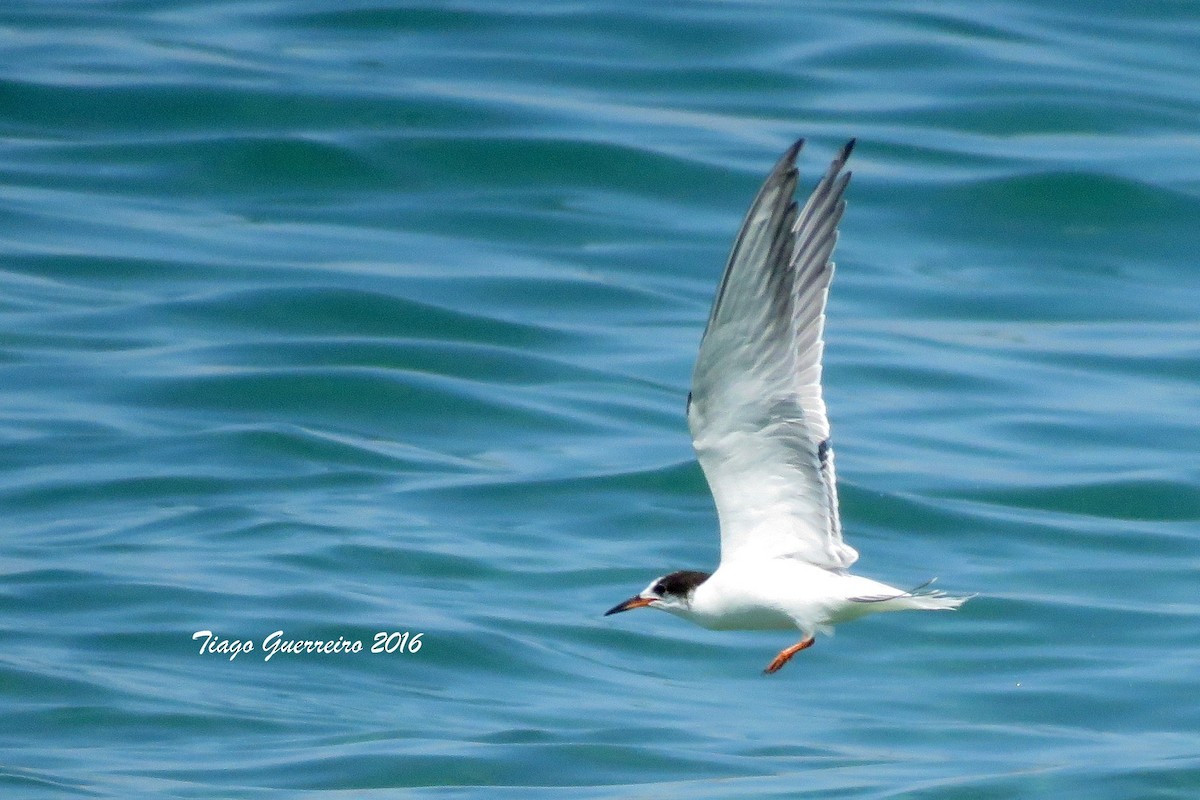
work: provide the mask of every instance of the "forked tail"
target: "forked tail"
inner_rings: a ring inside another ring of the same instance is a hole
[[[947,594],[939,590],[927,589],[933,583],[933,579],[909,591],[893,595],[850,598],[852,602],[877,604],[876,610],[951,610],[956,609],[976,595],[956,596]]]

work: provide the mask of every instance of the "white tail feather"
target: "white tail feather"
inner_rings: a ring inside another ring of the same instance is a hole
[[[909,594],[883,601],[886,605],[897,610],[909,609],[928,610],[955,610],[968,600],[971,596],[954,596],[945,594],[941,592],[929,592],[918,594]]]
[[[852,602],[868,603],[873,604],[878,611],[891,610],[955,610],[975,595],[953,596],[938,590],[929,590],[925,589],[933,582],[932,580],[910,591],[896,595],[852,598]]]

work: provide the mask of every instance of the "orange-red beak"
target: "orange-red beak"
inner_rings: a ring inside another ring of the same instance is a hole
[[[655,598],[644,598],[640,596],[634,596],[612,608],[605,612],[606,616],[642,607],[648,606],[653,602]]]

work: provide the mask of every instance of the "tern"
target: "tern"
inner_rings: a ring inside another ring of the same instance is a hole
[[[770,675],[836,625],[878,612],[912,609],[950,610],[970,599],[920,587],[907,591],[848,572],[859,553],[843,541],[829,424],[821,383],[825,311],[834,265],[831,261],[851,173],[843,170],[856,141],[846,143],[801,209],[794,200],[802,138],[784,153],[759,190],[736,237],[703,334],[687,403],[687,417],[695,451],[715,501],[720,531],[720,563],[714,573],[683,569],[657,578],[641,592],[607,611],[605,616],[643,607],[656,608],[714,630],[799,630],[802,640],[780,651],[764,671]]]

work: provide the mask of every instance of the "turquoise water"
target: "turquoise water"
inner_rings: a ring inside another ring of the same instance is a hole
[[[1200,203],[1200,16],[1192,4],[834,2],[787,10],[770,3],[388,4],[373,2],[14,2],[0,10],[0,786],[3,797],[1020,798],[1194,798],[1200,791],[1200,425],[1200,277],[1195,256]],[[717,556],[714,512],[682,418],[692,360],[730,239],[760,179],[786,145],[803,134],[807,184],[848,136],[859,137],[829,316],[826,379],[848,540],[862,552],[859,571],[887,581],[980,595],[956,614],[888,615],[845,626],[768,679],[759,670],[791,637],[775,633],[711,633],[651,611],[604,619],[601,612],[671,568],[711,568]],[[363,652],[265,655],[273,631],[289,639],[362,641]],[[202,631],[256,647],[235,657],[199,651]]]

